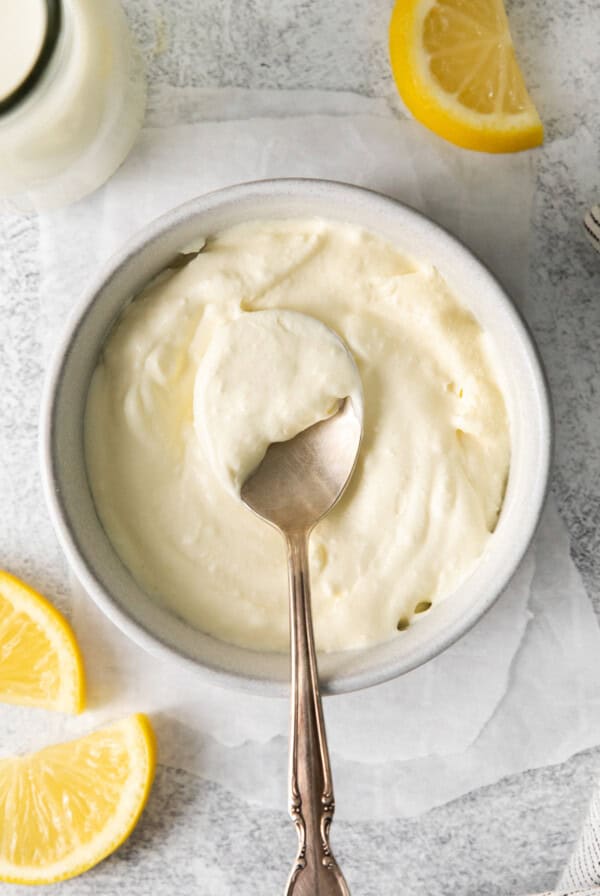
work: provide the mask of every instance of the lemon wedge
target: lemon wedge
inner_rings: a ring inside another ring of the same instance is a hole
[[[149,795],[155,768],[155,743],[149,720],[144,715],[134,715],[120,722],[77,740],[47,748],[26,756],[0,759],[0,881],[22,884],[46,884],[73,877],[92,867],[115,850],[129,835],[137,822]]]
[[[539,145],[543,139],[543,127],[518,65],[502,0],[397,0],[390,24],[390,51],[391,65],[400,95],[415,117],[438,135],[465,148],[494,153],[519,151]]]
[[[64,618],[46,599],[10,574],[0,570],[0,702],[37,706],[72,713],[81,712],[84,702],[84,677],[82,660],[73,632]]]

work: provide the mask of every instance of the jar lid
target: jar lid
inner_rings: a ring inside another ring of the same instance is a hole
[[[61,0],[0,0],[0,114],[13,107],[34,87],[46,68],[55,48],[60,28],[61,10]]]

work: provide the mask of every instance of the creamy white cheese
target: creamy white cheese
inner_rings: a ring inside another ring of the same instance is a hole
[[[289,440],[299,433],[336,412],[344,398],[351,397],[355,406],[361,405],[361,386],[357,368],[342,341],[327,327],[309,315],[283,310],[245,312],[239,317],[217,329],[201,362],[195,382],[194,413],[196,431],[215,475],[234,496],[238,496],[245,480],[258,467],[270,444]]]
[[[244,223],[209,239],[203,252],[188,266],[153,283],[128,307],[109,336],[90,387],[85,432],[89,478],[100,518],[123,561],[150,594],[193,625],[224,640],[256,649],[285,650],[288,644],[287,589],[284,539],[245,508],[230,488],[249,458],[226,461],[224,489],[195,430],[204,425],[194,421],[194,385],[204,363],[227,348],[226,333],[236,334],[230,322],[250,321],[255,311],[282,309],[312,315],[341,335],[357,363],[364,394],[364,436],[357,468],[344,498],[313,532],[310,550],[315,627],[318,649],[329,651],[370,645],[400,635],[397,631],[451,593],[474,567],[495,527],[504,492],[510,457],[510,435],[506,412],[486,335],[432,266],[410,261],[381,238],[352,226],[320,219]],[[264,414],[268,416],[275,375],[263,384]],[[197,386],[196,418],[203,413]]]

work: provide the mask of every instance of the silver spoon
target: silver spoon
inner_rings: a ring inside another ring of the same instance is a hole
[[[242,485],[241,498],[255,513],[278,529],[286,539],[288,550],[292,684],[289,780],[290,815],[296,826],[299,844],[297,858],[286,887],[286,896],[349,896],[348,887],[330,849],[329,830],[334,812],[333,788],[321,701],[311,612],[308,553],[308,539],[316,523],[336,504],[347,485],[355,465],[362,434],[362,409],[346,398],[335,415],[305,430],[291,440],[270,445],[261,464]]]

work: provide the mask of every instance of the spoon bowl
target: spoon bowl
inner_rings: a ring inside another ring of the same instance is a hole
[[[256,514],[283,532],[302,530],[309,532],[320,519],[330,511],[342,495],[354,469],[362,435],[362,408],[356,407],[357,401],[346,397],[340,404],[338,411],[332,416],[311,426],[288,441],[271,444],[258,468],[245,481],[241,490],[241,498]]]

